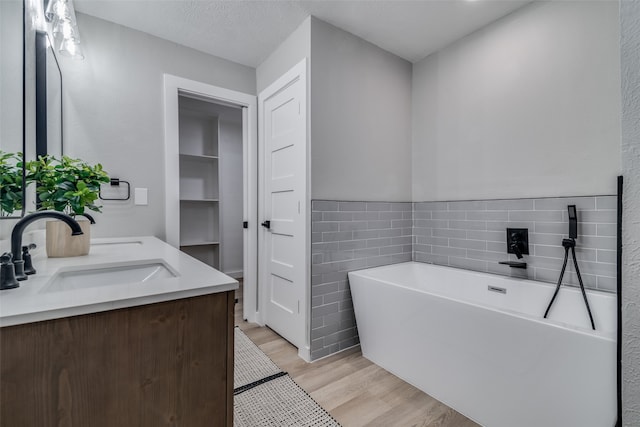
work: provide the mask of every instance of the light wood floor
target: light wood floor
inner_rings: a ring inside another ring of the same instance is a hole
[[[313,363],[307,363],[298,357],[296,348],[270,329],[247,322],[242,319],[242,289],[237,292],[238,302],[235,309],[235,324],[283,370],[287,373],[344,427],[374,426],[395,427],[477,427],[478,425],[457,412],[403,381],[364,358],[359,349],[348,350]]]

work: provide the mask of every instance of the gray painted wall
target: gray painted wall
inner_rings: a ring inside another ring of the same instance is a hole
[[[620,171],[620,91],[618,2],[535,2],[428,57],[413,67],[413,200],[455,200],[609,194],[615,194],[616,178]]]
[[[262,91],[305,57],[310,58],[311,54],[311,43],[310,39],[311,35],[311,18],[309,17],[283,42],[279,45],[277,49],[269,55],[269,57],[258,66],[256,70],[256,76],[257,94]]]
[[[640,0],[622,0],[620,7],[621,37],[622,105],[622,139],[621,150],[624,181],[623,240],[623,287],[622,291],[623,335],[622,339],[623,353],[623,416],[624,426],[640,426],[640,220],[640,123],[638,119],[640,115]]]
[[[311,197],[315,199],[389,201],[405,201],[411,199],[411,64],[388,52],[351,34],[312,17],[311,24]]]
[[[257,89],[261,91],[305,57],[309,58],[308,73],[311,173],[311,197],[344,200],[356,199],[379,200],[410,200],[411,178],[410,166],[411,150],[411,67],[410,63],[351,34],[310,16],[256,69]]]
[[[164,238],[164,177],[163,72],[255,95],[255,70],[137,31],[83,14],[77,14],[85,57],[85,61],[76,61],[66,58],[60,58],[64,81],[65,153],[92,162],[100,162],[111,175],[131,182],[132,187],[144,187],[149,189],[149,206],[134,206],[132,202],[104,202],[104,213],[96,217],[97,223],[92,229],[93,236],[153,235]]]

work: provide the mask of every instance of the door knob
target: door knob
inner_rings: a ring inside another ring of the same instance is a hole
[[[268,229],[272,228],[270,227],[271,223],[270,225],[270,220],[267,220],[260,224],[264,227]]]

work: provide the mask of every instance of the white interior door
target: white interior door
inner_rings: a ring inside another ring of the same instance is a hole
[[[264,323],[300,349],[305,346],[306,306],[306,220],[307,171],[306,82],[305,76],[306,62],[300,67],[296,67],[260,94],[262,120],[264,189],[263,208],[263,239],[264,271],[261,275],[263,285]]]

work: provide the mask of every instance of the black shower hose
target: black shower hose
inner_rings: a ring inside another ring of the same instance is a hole
[[[551,300],[544,314],[544,318],[546,318],[552,306],[559,291],[566,268],[567,263],[568,259],[569,249],[571,249],[574,264],[580,287],[589,316],[591,324],[593,330],[595,330],[595,326],[594,322],[586,294],[576,258],[575,249],[575,243],[571,244],[564,244],[565,242],[562,243],[565,248],[565,253],[563,265],[560,274],[555,291]]]

